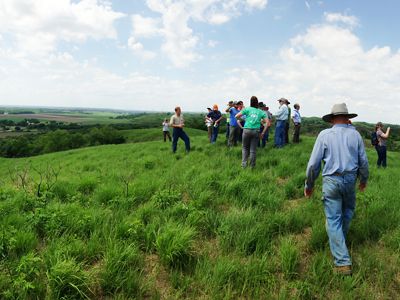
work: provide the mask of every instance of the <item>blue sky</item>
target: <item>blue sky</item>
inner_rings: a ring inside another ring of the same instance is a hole
[[[283,97],[300,103],[303,116],[320,116],[328,112],[334,103],[346,102],[350,110],[359,113],[358,120],[398,123],[398,118],[394,112],[400,108],[400,42],[398,38],[400,2],[393,0],[388,1],[244,0],[115,0],[111,1],[97,0],[2,0],[0,7],[0,105],[20,105],[98,107],[143,110],[170,111],[178,104],[185,111],[201,111],[214,103],[223,106],[229,99],[247,101],[253,94],[268,104],[273,112],[277,107],[276,99]]]

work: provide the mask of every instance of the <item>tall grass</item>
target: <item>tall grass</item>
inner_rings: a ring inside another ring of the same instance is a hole
[[[242,170],[240,166],[241,148],[237,147],[228,151],[221,135],[216,145],[208,144],[205,131],[189,131],[194,149],[187,156],[180,141],[176,156],[171,153],[171,145],[160,140],[133,144],[111,145],[50,154],[27,159],[0,159],[0,299],[117,299],[166,298],[209,299],[396,299],[399,291],[398,270],[400,247],[400,231],[398,222],[400,218],[399,185],[395,184],[400,164],[395,153],[388,152],[388,169],[379,171],[374,165],[376,153],[369,147],[367,152],[371,166],[371,180],[365,193],[357,195],[356,215],[352,222],[347,242],[353,259],[353,278],[344,279],[334,275],[325,227],[321,198],[321,178],[317,181],[314,196],[309,200],[303,199],[304,172],[314,139],[303,136],[301,144],[279,149],[258,149],[256,169]],[[57,184],[38,198],[33,188],[39,179],[37,174],[29,173],[26,190],[10,178],[9,170],[21,170],[29,163],[33,168],[49,164],[61,165],[61,170]],[[155,140],[159,131],[147,132],[149,140]],[[133,131],[129,137],[136,139]]]

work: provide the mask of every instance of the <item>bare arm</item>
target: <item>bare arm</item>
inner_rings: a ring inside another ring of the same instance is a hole
[[[264,123],[263,130],[261,134],[263,136],[265,133],[268,127],[269,119],[267,118],[265,118],[261,121]]]
[[[390,132],[390,127],[388,127],[386,131],[386,133],[383,133],[382,132],[381,137],[386,139],[389,138]]]

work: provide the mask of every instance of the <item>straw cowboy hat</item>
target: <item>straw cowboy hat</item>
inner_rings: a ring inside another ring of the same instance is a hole
[[[331,110],[331,113],[323,116],[322,119],[327,122],[331,122],[333,117],[336,116],[341,115],[346,116],[350,119],[358,116],[358,115],[353,113],[349,113],[347,107],[345,103],[341,103],[339,104],[334,104]]]

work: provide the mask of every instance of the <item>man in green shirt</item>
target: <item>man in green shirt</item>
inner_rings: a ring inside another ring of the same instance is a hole
[[[244,128],[238,120],[238,125],[243,129],[242,146],[242,166],[244,169],[247,165],[248,160],[250,157],[250,165],[253,169],[255,167],[256,159],[256,153],[258,141],[260,137],[260,128],[261,123],[265,124],[264,128],[261,134],[261,137],[263,137],[267,128],[268,120],[266,113],[258,108],[258,100],[256,96],[252,96],[250,100],[250,107],[246,107],[235,116],[237,120],[243,116],[247,117]]]

